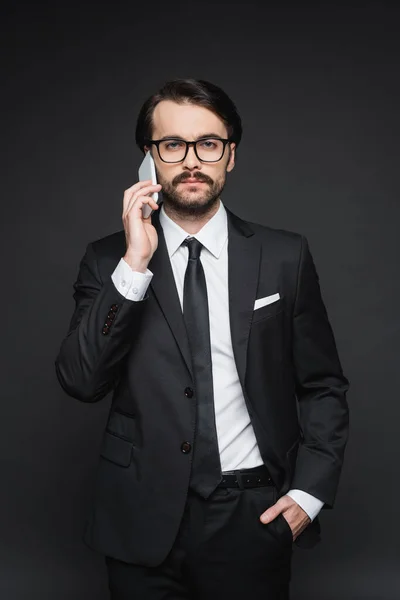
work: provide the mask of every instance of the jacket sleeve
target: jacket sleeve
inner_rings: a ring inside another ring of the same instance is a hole
[[[119,293],[110,277],[107,281],[102,281],[99,272],[96,255],[93,245],[89,244],[80,265],[78,276],[74,286],[75,309],[72,317],[67,335],[63,341],[55,363],[58,380],[67,394],[82,401],[93,402],[100,400],[115,386],[123,361],[135,340],[135,331],[139,326],[148,295],[141,301],[133,302]]]
[[[342,371],[332,330],[321,294],[319,280],[306,238],[302,235],[302,244],[299,264],[297,288],[293,314],[293,358],[296,381],[296,393],[299,405],[299,416],[302,435],[298,451],[295,469],[291,487],[303,490],[323,501],[328,506],[332,508],[338,484],[348,435],[349,412],[346,397],[349,383]]]

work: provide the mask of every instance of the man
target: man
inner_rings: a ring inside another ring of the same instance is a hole
[[[241,121],[233,102],[220,88],[199,79],[169,81],[159,92],[147,100],[138,116],[136,144],[154,157],[159,185],[141,181],[125,191],[123,202],[124,230],[88,245],[74,288],[76,309],[55,365],[59,380],[66,393],[85,402],[96,402],[113,390],[113,400],[103,441],[92,509],[85,535],[85,543],[105,556],[112,600],[219,599],[286,600],[289,596],[290,567],[293,544],[312,547],[319,539],[318,513],[322,506],[333,507],[347,437],[348,411],[345,396],[349,384],[342,371],[308,244],[305,236],[244,221],[232,213],[220,200],[227,173],[234,169],[236,152],[241,138]],[[157,205],[149,194],[162,191],[163,202]],[[147,203],[154,213],[143,219],[142,208]]]

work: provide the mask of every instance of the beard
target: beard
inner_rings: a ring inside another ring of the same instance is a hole
[[[172,210],[170,211],[182,217],[200,217],[207,214],[217,202],[223,190],[225,183],[225,176],[215,181],[206,174],[199,172],[194,173],[182,172],[171,181],[166,180],[157,172],[158,181],[162,186],[162,198],[165,205]],[[178,191],[177,186],[188,179],[195,179],[207,185],[196,186],[194,183],[192,188],[182,192]]]

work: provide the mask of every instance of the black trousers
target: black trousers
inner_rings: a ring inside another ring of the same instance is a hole
[[[288,600],[291,562],[293,542],[290,527],[282,515],[266,526],[260,522],[259,516],[276,501],[276,489],[270,486],[240,490],[236,488],[218,489],[206,500],[190,490],[181,525],[172,549],[162,564],[156,567],[146,567],[122,562],[106,556],[111,600],[244,600]]]

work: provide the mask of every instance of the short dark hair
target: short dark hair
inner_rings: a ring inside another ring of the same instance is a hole
[[[176,79],[166,82],[157,93],[148,98],[143,105],[139,113],[137,121],[135,137],[136,143],[140,149],[144,152],[145,140],[152,138],[152,119],[154,110],[158,103],[164,100],[170,100],[180,104],[187,103],[198,105],[209,109],[222,119],[226,126],[228,131],[228,136],[231,142],[235,142],[237,148],[239,144],[242,136],[242,128],[241,119],[233,102],[225,92],[217,86],[207,81],[189,78],[185,79]]]

